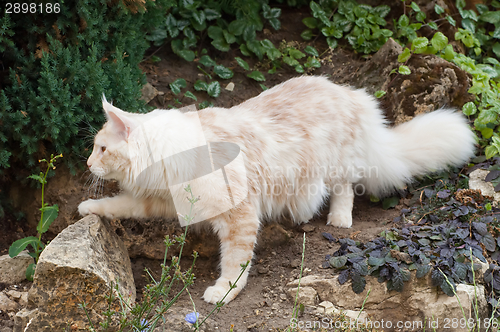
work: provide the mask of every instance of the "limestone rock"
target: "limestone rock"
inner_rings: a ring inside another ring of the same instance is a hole
[[[318,293],[313,287],[303,286],[301,284],[298,295],[297,302],[302,304],[305,305],[312,306],[316,304]],[[297,287],[295,288],[290,288],[288,291],[288,295],[294,300],[297,295]]]
[[[467,92],[471,81],[468,74],[453,64],[434,55],[413,54],[407,64],[411,71],[411,75],[403,75],[389,74],[393,69],[397,69],[401,64],[396,60],[403,49],[399,44],[390,38],[368,61],[357,70],[343,79],[345,83],[360,88],[365,88],[370,95],[379,90],[387,91],[386,95],[380,99],[382,108],[386,110],[388,119],[398,124],[408,121],[416,115],[433,111],[442,107],[461,107],[464,103],[474,100],[474,96]]]
[[[143,87],[142,90],[142,94],[141,99],[148,103],[153,99],[159,94],[158,90],[152,85],[150,83],[146,83]]]
[[[17,284],[26,279],[25,274],[27,267],[32,263],[34,263],[34,259],[30,256],[27,251],[23,251],[17,256],[13,258],[7,255],[0,256],[0,283],[3,283],[9,285]]]
[[[495,206],[500,202],[500,193],[495,192],[493,184],[490,182],[485,182],[485,179],[489,172],[489,170],[477,169],[469,174],[469,188],[476,190],[481,190],[481,194],[484,196],[489,196],[493,197]]]
[[[356,294],[352,291],[350,280],[341,286],[338,282],[338,277],[307,276],[302,278],[300,283],[301,287],[314,289],[321,302],[320,310],[336,312],[338,310],[347,313],[355,319],[365,299],[364,311],[373,321],[390,320],[395,324],[399,321],[417,321],[421,322],[428,321],[433,317],[443,323],[443,319],[462,319],[462,312],[459,304],[455,297],[449,297],[432,285],[430,275],[419,280],[413,272],[411,280],[406,283],[402,292],[388,291],[385,283],[379,283],[375,277],[367,276],[365,290],[360,294]],[[474,286],[459,284],[456,289],[467,318],[473,317]],[[488,311],[483,285],[478,285],[477,289],[480,318],[485,318]],[[295,280],[287,285],[289,289],[289,296],[296,288],[299,280]],[[369,295],[367,298],[367,290],[371,290]],[[454,331],[468,331],[457,329]]]
[[[95,215],[90,215],[63,230],[42,252],[35,273],[33,285],[29,292],[28,299],[29,305],[28,310],[38,309],[31,313],[30,323],[23,331],[27,332],[36,331],[61,331],[69,324],[78,330],[86,329],[88,322],[84,312],[78,305],[85,302],[91,319],[95,322],[102,319],[101,313],[107,309],[107,301],[105,296],[109,294],[111,283],[118,283],[118,289],[125,299],[131,303],[135,301],[135,287],[129,258],[125,247],[115,233],[109,230],[108,226]],[[114,310],[119,310],[119,305],[116,301],[112,306]],[[26,322],[19,318],[18,322]]]
[[[19,306],[16,302],[10,299],[5,293],[1,292],[0,293],[0,311],[7,312],[12,312],[17,310]]]

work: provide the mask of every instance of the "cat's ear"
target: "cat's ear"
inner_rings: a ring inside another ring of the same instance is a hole
[[[114,106],[108,102],[103,93],[103,100],[102,98],[104,112],[110,126],[115,135],[128,142],[129,135],[136,127],[136,123],[127,116],[127,113]]]

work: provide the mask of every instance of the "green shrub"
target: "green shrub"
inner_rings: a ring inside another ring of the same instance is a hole
[[[40,13],[40,9],[47,9],[50,3],[45,1],[37,8],[37,13],[4,13],[0,20],[0,60],[4,68],[4,75],[0,77],[0,123],[2,129],[0,133],[0,174],[6,176],[8,167],[17,166],[33,171],[37,160],[49,150],[62,152],[69,157],[86,154],[85,145],[86,130],[90,127],[100,127],[104,119],[101,107],[101,98],[103,93],[120,107],[132,110],[144,108],[144,104],[139,100],[141,87],[145,82],[145,76],[138,67],[149,44],[145,37],[147,30],[163,19],[161,8],[166,1],[162,0],[137,2],[119,0],[112,3],[104,0],[76,0],[61,2],[58,13]]]

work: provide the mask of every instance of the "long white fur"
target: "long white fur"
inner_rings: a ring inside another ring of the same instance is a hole
[[[103,105],[108,122],[96,136],[94,149],[88,161],[91,172],[105,179],[116,178],[123,188],[123,194],[114,197],[82,202],[79,207],[80,214],[96,213],[111,218],[131,217],[144,218],[155,216],[176,217],[176,212],[171,199],[182,199],[186,194],[181,187],[168,190],[169,184],[181,178],[193,178],[193,165],[198,162],[196,154],[187,159],[165,159],[175,154],[211,142],[232,142],[238,144],[245,159],[245,167],[231,166],[226,169],[233,195],[244,201],[235,208],[207,220],[221,240],[221,275],[215,285],[208,288],[204,295],[205,300],[212,303],[219,301],[229,289],[228,281],[234,281],[240,273],[240,264],[251,259],[260,223],[263,219],[271,219],[286,213],[298,222],[306,222],[315,214],[330,194],[330,211],[327,223],[339,227],[352,227],[353,184],[358,183],[369,192],[380,195],[402,187],[414,177],[452,165],[462,165],[474,152],[475,138],[462,114],[449,110],[440,110],[420,116],[395,128],[389,128],[375,99],[365,92],[333,84],[324,77],[298,77],[283,83],[231,109],[213,108],[195,112],[182,113],[176,110],[156,110],[147,114],[131,114],[116,108],[103,99]],[[226,189],[224,183],[201,178],[192,181],[193,193],[202,199],[195,205],[196,213],[213,215],[228,199],[217,194]],[[225,301],[231,301],[245,285],[248,275],[247,270]],[[153,161],[167,160],[149,168]]]

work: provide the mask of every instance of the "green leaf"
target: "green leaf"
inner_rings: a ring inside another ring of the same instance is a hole
[[[188,91],[184,94],[184,97],[190,98],[196,101],[197,101],[197,98],[192,92]]]
[[[305,40],[311,40],[313,36],[313,34],[312,30],[308,29],[304,30],[301,34],[301,37]]]
[[[391,196],[393,197],[388,197],[383,199],[382,201],[382,205],[383,209],[388,210],[386,209],[392,208],[398,205],[399,201],[399,197],[395,196]]]
[[[338,42],[337,39],[330,37],[327,38],[327,42],[328,46],[332,49],[334,49],[338,46]]]
[[[178,55],[182,57],[184,59],[189,62],[193,61],[195,57],[195,53],[193,51],[189,50],[182,50],[178,52]]]
[[[375,16],[376,15],[380,17],[383,18],[388,15],[390,11],[390,7],[386,5],[381,5],[374,8],[373,8],[372,12]]]
[[[416,276],[417,278],[421,278],[428,274],[429,270],[430,272],[431,266],[427,264],[425,265],[419,265],[417,269]]]
[[[239,57],[235,57],[235,59],[237,62],[243,69],[248,70],[250,69],[248,63],[244,60]]]
[[[197,80],[194,85],[195,90],[200,91],[207,91],[208,87],[208,84],[206,82],[199,80]]]
[[[399,66],[398,72],[403,75],[409,75],[411,74],[411,70],[409,69],[410,68],[404,65],[400,65],[402,66]]]
[[[9,248],[9,254],[10,258],[15,257],[29,245],[31,244],[34,248],[39,241],[40,243],[39,239],[33,236],[29,237],[23,238],[15,241]]]
[[[215,82],[210,83],[207,88],[207,92],[209,96],[216,98],[220,95],[221,89],[220,85],[218,81],[213,81]]]
[[[438,26],[437,23],[436,23],[433,21],[432,21],[428,23],[428,25],[431,29],[436,30],[438,30]]]
[[[207,8],[204,9],[205,15],[206,20],[214,20],[222,16],[221,15],[218,11],[217,11],[213,9]]]
[[[249,50],[255,54],[259,59],[260,60],[262,60],[263,56],[263,48],[260,42],[256,40],[250,40],[252,41],[248,41],[246,44]]]
[[[264,81],[266,80],[263,74],[259,71],[254,71],[250,73],[247,76],[257,81]]]
[[[232,44],[232,43],[236,42],[236,38],[234,34],[229,33],[227,30],[223,30],[223,34],[225,39],[228,44]]]
[[[303,50],[307,53],[314,56],[318,57],[319,55],[318,51],[313,47],[312,46],[308,46]]]
[[[57,218],[59,209],[57,204],[56,204],[52,206],[48,206],[41,208],[41,209],[43,213],[43,219],[41,219],[37,227],[37,229],[38,233],[42,234],[46,232],[49,228],[52,222]]]
[[[486,22],[493,24],[500,22],[500,11],[488,11],[479,16],[479,19]]]
[[[192,12],[192,17],[199,25],[203,25],[205,22],[206,17],[205,16],[205,12],[201,11],[196,11],[196,10]]]
[[[449,16],[447,16],[445,17],[448,22],[453,26],[455,27],[456,25],[456,20],[452,18],[454,17]]]
[[[214,47],[220,51],[224,52],[228,52],[230,49],[230,45],[228,44],[224,38],[220,39],[217,39],[212,41],[211,43]]]
[[[300,59],[306,56],[305,55],[305,54],[300,51],[296,49],[293,48],[289,50],[289,56],[295,59]]]
[[[438,51],[439,51],[445,48],[448,44],[448,39],[444,34],[440,32],[436,32],[431,40],[431,45]]]
[[[247,44],[240,44],[240,49],[241,53],[245,56],[251,56],[251,54],[247,46],[245,45]]]
[[[308,68],[320,68],[321,66],[321,64],[318,59],[312,57],[308,57],[308,59],[304,66]]]
[[[33,179],[41,183],[45,182],[44,181],[42,176],[34,174],[31,175],[26,178],[28,178]]]
[[[181,78],[180,78],[169,84],[169,86],[173,93],[176,95],[180,93],[181,89],[186,87],[187,85],[186,80]]]
[[[324,25],[329,26],[330,24],[330,22],[327,15],[326,15],[325,11],[322,10],[320,6],[313,1],[311,1],[310,6],[311,9],[314,17],[319,19]]]
[[[483,137],[483,138],[487,139],[491,138],[494,132],[492,128],[485,128],[480,130],[481,134]]]
[[[383,90],[380,90],[376,91],[374,95],[376,98],[380,98],[386,95],[387,92]]]
[[[499,153],[499,152],[495,146],[490,145],[485,148],[485,155],[487,159],[489,159],[493,157]]]
[[[419,12],[421,11],[418,5],[414,2],[412,2],[410,6],[411,6],[411,7],[415,12]]]
[[[228,31],[233,34],[233,35],[238,36],[242,35],[245,28],[247,24],[246,22],[240,19],[241,20],[236,20],[231,22],[228,27]]]
[[[382,256],[381,258],[377,257],[370,256],[368,259],[368,263],[370,266],[377,267],[381,266],[385,264],[385,260]]]
[[[299,64],[300,65],[295,66],[295,68],[296,72],[300,73],[304,73],[304,71],[305,71],[303,66]]]
[[[344,266],[347,262],[347,257],[345,256],[338,256],[334,257],[331,257],[329,261],[330,265],[335,268],[340,268]]]
[[[473,115],[475,114],[477,110],[476,105],[472,102],[467,102],[467,103],[463,105],[463,113],[468,116]]]
[[[412,52],[414,50],[422,49],[426,47],[428,45],[429,41],[426,37],[416,37],[412,42],[411,48]]]
[[[259,84],[263,91],[268,90],[268,88],[264,85],[263,84]]]
[[[216,63],[211,57],[207,55],[203,55],[199,60],[199,63],[203,64],[206,67],[211,67],[216,65]]]
[[[317,27],[317,20],[313,17],[307,17],[302,20],[303,24],[307,26],[309,29],[313,29]]]
[[[492,50],[495,53],[498,58],[500,58],[500,43],[497,42],[493,45]]]
[[[398,56],[398,62],[403,63],[407,61],[411,57],[411,53],[409,49],[405,47],[405,48],[402,53]]]
[[[214,71],[219,77],[223,79],[227,79],[232,78],[234,74],[233,74],[232,70],[222,65],[215,65],[214,67]]]
[[[403,15],[402,14],[398,20],[398,25],[402,27],[406,27],[408,26],[410,21],[408,16],[404,14]]]
[[[444,59],[450,61],[455,57],[455,53],[451,44],[449,44],[445,47],[444,56],[443,54]]]
[[[34,273],[35,273],[36,265],[35,263],[31,263],[27,268],[25,272],[25,276],[27,280],[32,281],[33,281]]]
[[[444,13],[446,11],[442,8],[444,7],[442,7],[437,4],[435,4],[434,9],[436,13],[437,14],[439,15]]]

